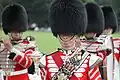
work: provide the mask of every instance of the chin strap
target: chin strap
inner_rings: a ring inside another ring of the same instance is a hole
[[[74,36],[68,41],[63,41],[58,35],[58,38],[60,42],[62,49],[69,50],[73,49],[74,48],[76,43],[75,42],[76,37]]]

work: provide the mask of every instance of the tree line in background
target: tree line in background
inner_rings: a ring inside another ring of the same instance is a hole
[[[2,12],[4,7],[8,4],[13,3],[17,3],[22,4],[26,9],[28,14],[29,20],[30,25],[32,23],[37,23],[38,25],[38,27],[49,27],[48,21],[48,17],[49,7],[52,0],[0,0],[0,13]],[[85,3],[90,2],[95,2],[99,4],[100,5],[109,5],[113,6],[114,9],[117,15],[119,23],[120,25],[120,7],[119,3],[120,5],[120,0],[81,0]],[[120,31],[120,28],[118,28],[118,31]]]

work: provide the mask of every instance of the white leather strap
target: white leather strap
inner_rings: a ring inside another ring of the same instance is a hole
[[[5,77],[7,75],[8,76],[12,76],[17,75],[24,74],[28,72],[27,69],[25,69],[23,70],[17,71],[4,73]]]

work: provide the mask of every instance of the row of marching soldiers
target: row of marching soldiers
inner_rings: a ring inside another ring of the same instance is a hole
[[[9,36],[9,40],[1,39],[0,42],[0,80],[120,80],[120,39],[115,39],[111,36],[116,30],[118,26],[117,19],[114,11],[112,7],[110,6],[104,6],[100,7],[100,6],[94,3],[90,3],[84,4],[79,0],[54,0],[51,4],[49,14],[49,20],[52,32],[54,37],[55,37],[59,40],[61,47],[56,51],[52,53],[48,53],[48,55],[41,53],[36,45],[35,39],[31,36],[27,36],[27,37],[23,39],[22,37],[23,31],[24,33],[27,29],[28,25],[28,21],[27,14],[25,9],[22,5],[18,4],[11,4],[6,6],[2,13],[2,27],[5,34]]]

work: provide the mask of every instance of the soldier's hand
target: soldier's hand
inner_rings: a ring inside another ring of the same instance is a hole
[[[4,40],[4,43],[3,41],[5,48],[9,51],[11,51],[12,47],[12,45],[10,41],[11,40]]]

